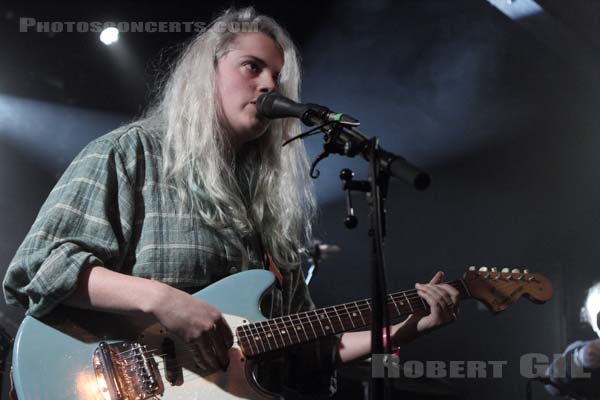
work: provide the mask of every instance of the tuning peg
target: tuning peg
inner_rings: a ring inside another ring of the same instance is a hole
[[[512,269],[512,271],[510,272],[519,274],[522,272],[518,269]]]
[[[487,272],[488,270],[488,268],[484,266],[483,266],[479,268],[479,271],[482,272]]]
[[[510,269],[508,268],[502,268],[501,272],[504,273],[509,273],[510,271]]]
[[[524,268],[523,273],[526,274],[530,273],[528,269],[525,269]]]
[[[497,272],[497,268],[495,267],[491,267],[491,272]]]
[[[471,266],[467,269],[470,271],[476,271],[477,269],[477,267],[475,266]]]

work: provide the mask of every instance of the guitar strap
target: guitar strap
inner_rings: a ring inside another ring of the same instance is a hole
[[[257,232],[257,239],[259,244],[260,250],[263,260],[263,268],[270,271],[274,275],[279,286],[280,289],[283,284],[283,277],[279,269],[274,262],[269,252],[267,252],[260,232]]]

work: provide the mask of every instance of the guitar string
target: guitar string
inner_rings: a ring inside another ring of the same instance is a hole
[[[366,299],[322,308],[311,311],[284,316],[240,326],[242,328],[237,335],[242,338],[247,338],[251,335],[253,336],[257,333],[260,335],[273,333],[273,328],[285,328],[287,329],[298,326],[292,318],[294,315],[298,321],[303,325],[307,323],[320,322],[323,320],[317,317],[324,314],[328,317],[333,316],[339,319],[342,317],[346,318],[350,310],[342,311],[341,306],[345,307],[349,306],[362,313],[364,311],[371,311],[371,306],[370,299]],[[408,299],[411,312],[415,312],[415,308],[410,303],[414,300],[419,300],[424,305],[423,309],[430,307],[422,297],[418,295],[417,290],[412,289],[401,292],[399,292],[388,295],[392,302],[395,308],[399,308],[396,303],[396,300],[401,300],[401,307],[407,307],[402,304],[404,300]],[[459,293],[469,295],[468,291],[462,279],[446,283],[459,290]],[[512,281],[519,281],[527,274],[522,274]],[[133,349],[116,354],[119,355],[135,350]],[[287,322],[283,321],[286,318],[290,319],[291,325]],[[270,329],[271,332],[264,331],[265,327]],[[417,305],[417,311],[421,310],[420,305]],[[263,329],[263,332],[258,332],[258,328]],[[256,333],[252,332],[253,326],[256,331]],[[467,293],[461,293],[464,289]],[[282,338],[285,348],[285,342]],[[497,278],[501,278],[500,274]],[[400,316],[404,313],[400,312]],[[158,350],[154,348],[152,351]],[[352,317],[349,321],[352,322]],[[388,306],[390,306],[388,299]],[[314,318],[316,314],[317,318]]]
[[[287,346],[311,341],[319,337],[311,338],[304,328],[306,338],[302,338],[297,331],[295,340],[292,335],[286,333],[286,336],[291,343],[287,343],[282,334],[281,338],[282,346],[280,346],[274,334],[274,328],[280,331],[282,327],[289,328],[294,327],[298,327],[298,321],[301,326],[318,322],[322,325],[323,318],[315,318],[315,315],[303,315],[295,314],[297,321],[293,321],[290,317],[291,327],[288,322],[282,324],[272,320],[261,321],[261,325],[256,327],[256,323],[248,325],[243,325],[236,329],[238,340],[234,340],[234,344],[241,345],[241,339],[247,339],[249,333],[253,336],[259,335],[268,337],[272,337],[276,347],[274,349],[268,338],[267,341],[268,350],[263,343],[262,347],[265,350],[260,351],[259,346],[255,343],[255,348],[259,349],[259,353],[264,353],[287,347]],[[321,316],[325,314],[331,316],[334,312],[336,318],[340,320],[343,330],[350,321],[351,324],[353,320],[350,315],[341,314],[336,310],[332,310],[323,309],[326,313],[320,313]],[[129,352],[134,352],[131,356],[121,358],[124,360],[134,358],[138,355],[144,355],[152,353],[160,349],[156,348],[154,349],[146,349],[136,353],[136,349],[130,349],[116,354],[120,356]],[[355,309],[362,313],[371,311],[370,305],[366,303],[366,306],[358,307],[355,304]],[[411,313],[416,308],[412,307],[410,313],[407,306],[401,306],[406,312],[399,315]],[[418,304],[417,311],[425,308],[422,304]],[[197,352],[190,347],[189,351],[195,353]],[[270,329],[272,332],[267,332],[265,328]],[[329,325],[333,325],[334,321],[330,321]],[[258,332],[258,327],[264,331]],[[334,329],[331,334],[335,334],[336,330]],[[358,328],[366,326],[365,323]],[[324,334],[326,333],[323,327],[322,329]],[[421,298],[418,296],[411,299]],[[352,312],[348,309],[347,313]],[[167,355],[162,353],[160,356]],[[251,327],[250,325],[255,325],[255,327]],[[257,332],[252,332],[252,330],[256,330]],[[394,296],[399,298],[399,295]]]
[[[346,303],[334,306],[327,307],[317,310],[295,314],[263,321],[259,321],[248,325],[241,325],[237,336],[246,339],[251,336],[270,334],[274,333],[274,328],[281,331],[281,328],[288,329],[295,327],[298,325],[291,317],[296,316],[297,321],[304,325],[308,323],[312,324],[316,322],[322,323],[323,319],[318,317],[326,314],[332,326],[331,316],[338,319],[344,318],[352,322],[352,318],[348,315],[351,310],[345,312],[339,313],[337,308],[348,305],[361,313],[367,311],[371,312],[370,300],[361,300],[361,301]],[[430,306],[423,303],[424,300],[418,295],[416,290],[412,289],[404,292],[395,293],[387,296],[396,304],[396,301],[408,298],[409,301],[420,299],[422,304],[418,305],[416,309],[410,305],[411,312],[425,309]],[[133,352],[137,349],[131,349],[116,354],[121,355],[129,352]],[[282,320],[287,317],[290,317],[291,324]],[[159,349],[152,349],[140,353],[146,353],[155,351]],[[286,346],[285,340],[282,335],[283,348]],[[301,342],[305,340],[309,341],[314,339],[309,338],[305,339],[301,339]],[[264,332],[258,332],[258,327],[262,328]],[[271,332],[264,331],[264,328],[269,328]],[[458,283],[455,281],[448,284],[454,285]],[[399,307],[396,305],[397,308],[401,307],[406,308],[403,304]],[[252,332],[252,328],[256,330],[256,333]],[[387,306],[392,306],[389,301]],[[288,334],[289,339],[294,340]],[[277,340],[274,339],[277,346],[278,346]],[[342,320],[342,325],[346,324]],[[404,314],[401,311],[400,315]],[[358,303],[364,303],[359,305]]]
[[[345,328],[342,318],[346,319],[352,320],[349,315],[344,315],[350,313],[348,309],[345,314],[342,310],[341,316],[336,308],[343,306],[350,305],[354,304],[354,307],[360,311],[362,307],[362,312],[363,311],[371,311],[369,300],[362,300],[356,302],[341,304],[337,306],[327,307],[319,310],[326,312],[324,313],[330,315],[331,309],[332,307],[334,313],[335,311],[336,316],[342,324],[342,328]],[[401,298],[399,297],[409,298],[409,300],[415,300],[420,298],[422,303],[423,299],[417,294],[415,297],[416,290],[410,290],[410,291],[400,292],[388,296],[395,304],[395,300]],[[188,378],[188,381],[191,374],[195,377],[191,379],[199,378],[203,377],[194,372],[188,369],[188,372],[182,372],[182,379]],[[308,322],[312,324],[312,322],[318,321],[320,322],[318,318],[311,321],[310,315],[306,314],[302,316],[296,318],[300,321],[308,316]],[[267,324],[264,324],[265,321],[259,321],[263,323],[260,327],[264,331],[265,325],[272,330],[271,322],[267,322]],[[172,367],[184,367],[189,361],[185,363],[177,363]],[[159,366],[163,364],[166,364],[166,360],[159,360],[155,362]],[[366,303],[367,308],[361,306],[361,307],[357,307],[358,302],[362,303]],[[246,334],[245,330],[237,330],[238,332],[237,336],[241,333]],[[457,281],[449,283],[453,286],[457,283],[461,283],[463,282]],[[459,286],[459,291],[466,289],[463,285]],[[282,335],[282,341],[285,348],[286,344],[285,341]],[[196,350],[189,349],[192,354],[196,353]],[[190,360],[195,364],[196,362],[192,356]],[[242,328],[247,328],[252,329],[247,325],[242,326]],[[291,318],[289,318],[292,323],[292,326],[295,326],[294,322]],[[167,354],[162,354],[160,355],[155,355],[159,357],[164,356]],[[148,350],[150,351],[145,351],[145,353],[149,353],[155,350]],[[424,303],[426,305],[422,308],[425,309],[429,306],[428,305]],[[275,321],[274,321],[276,328],[279,324]],[[293,342],[291,335],[287,337]],[[301,336],[297,333],[298,340]],[[184,361],[179,356],[178,360]],[[388,306],[392,306],[391,305],[388,300]],[[420,305],[417,305],[417,308],[420,309]],[[414,313],[414,308],[411,307],[411,309]],[[284,323],[284,326],[288,326],[287,323]],[[404,313],[400,312],[399,316]],[[307,322],[302,322],[300,323],[304,324]],[[318,310],[313,310],[314,313]],[[321,312],[320,315],[323,315],[323,312]],[[282,320],[282,317],[277,318]],[[305,335],[308,336],[306,332],[305,330]],[[398,309],[397,305],[394,306]],[[250,330],[250,334],[253,334]],[[312,339],[306,339],[309,341]],[[234,339],[234,345],[236,342]],[[291,316],[285,316],[287,317],[292,317]],[[268,321],[273,321],[271,320],[265,320]],[[466,294],[468,295],[468,290]],[[411,293],[409,297],[409,292]],[[259,328],[254,328],[257,330]],[[277,347],[279,345],[276,343]],[[256,345],[257,349],[259,347]],[[126,353],[126,351],[121,353]],[[332,321],[329,322],[332,324]],[[406,306],[401,306],[404,307]],[[249,324],[252,325],[254,324]],[[294,343],[289,343],[292,344]],[[264,344],[263,347],[264,349]],[[133,350],[128,350],[131,351]],[[166,370],[166,365],[165,368]]]
[[[254,326],[259,325],[263,328],[266,324],[268,328],[279,327],[288,329],[297,325],[293,321],[291,326],[288,321],[284,321],[285,318],[294,316],[299,320],[308,318],[308,321],[301,321],[303,324],[307,322],[311,323],[315,322],[319,322],[323,320],[318,316],[326,315],[329,317],[339,318],[348,314],[350,310],[346,311],[341,310],[341,306],[349,306],[362,313],[364,311],[371,311],[371,300],[362,300],[355,302],[351,302],[323,308],[316,310],[294,314],[283,317],[279,317],[264,321],[260,321],[250,324],[241,326],[244,339],[248,337],[246,330],[250,329]],[[411,304],[413,300],[421,300],[420,303],[416,308],[409,304],[411,312],[428,308],[429,306],[422,297],[417,294],[417,290],[409,290],[389,295],[388,296],[395,304],[397,299],[403,302],[406,298]],[[408,306],[400,305],[402,306],[393,305],[388,299],[388,306],[398,308],[402,307],[406,308]],[[452,282],[448,284],[457,284],[461,282]],[[462,284],[458,289],[462,290]]]
[[[343,327],[344,323],[342,320],[342,316],[345,319],[349,317],[346,315],[338,315],[340,314],[336,312],[338,311],[334,309],[338,318],[342,324],[342,328],[346,328],[344,326]],[[403,293],[398,293],[388,296],[392,298],[392,299],[397,298],[402,295],[406,295],[407,293],[405,292]],[[177,363],[177,364],[173,366],[179,367],[183,367],[185,364],[181,363]],[[283,348],[284,347],[288,346],[287,345],[284,340],[282,335]],[[191,370],[190,373],[198,377],[200,377],[199,375],[192,371]],[[301,342],[305,340],[300,339],[300,336],[297,332],[297,337]],[[158,364],[162,364],[163,362],[164,361],[160,360],[156,363]],[[415,298],[412,294],[411,297],[413,300],[417,297],[421,297],[417,295]],[[194,354],[197,352],[191,349],[190,350],[191,353]],[[289,340],[293,341],[293,338],[290,336],[288,336]],[[325,309],[322,310],[328,313],[330,312]],[[192,358],[192,360],[195,364],[196,360]],[[269,328],[272,328],[269,322]],[[291,320],[291,317],[290,320],[293,324],[294,321]],[[368,301],[365,302],[367,302],[367,306],[369,306]],[[242,333],[246,333],[247,332],[241,331]],[[309,337],[306,340],[310,341]],[[258,345],[255,344],[258,350]],[[149,354],[150,351],[145,352]],[[278,344],[276,341],[276,345],[278,346]],[[401,316],[402,312],[400,312]],[[298,318],[299,320],[302,318]],[[264,327],[260,327],[263,328],[264,331]],[[275,349],[271,349],[269,350],[273,350]],[[159,355],[157,356],[161,356],[163,355]],[[179,359],[181,360],[181,356]],[[182,375],[183,379],[184,375]],[[294,343],[289,343],[291,344],[290,345]],[[365,310],[364,307],[363,310]],[[370,306],[369,309],[370,311]],[[243,326],[246,327],[248,326]],[[264,349],[264,344],[263,347]],[[162,354],[165,355],[167,354]]]
[[[262,336],[266,333],[268,338],[272,336],[275,342],[275,348],[273,348],[269,342],[269,350],[267,350],[263,343],[262,347],[265,350],[261,351],[255,339],[255,346],[257,349],[259,354],[276,350],[280,348],[278,341],[277,343],[276,335],[273,337],[274,330],[273,328],[279,329],[282,343],[281,349],[291,345],[292,345],[310,341],[318,338],[319,334],[314,338],[310,338],[304,328],[306,339],[301,339],[300,334],[296,332],[298,343],[294,343],[293,337],[286,332],[281,333],[281,328],[286,328],[297,327],[297,323],[291,319],[291,315],[287,315],[288,318],[292,324],[290,326],[288,322],[283,321],[284,316],[273,319],[247,325],[243,325],[236,335],[240,339],[247,339],[251,336]],[[307,313],[294,314],[303,327],[308,321],[311,325],[315,322],[318,322],[322,325],[323,318],[318,318],[319,315],[323,316],[325,313],[329,318],[332,314],[332,311],[342,324],[341,328],[346,329],[345,323],[341,318],[353,320],[347,315],[347,312],[340,315],[337,309],[346,304],[350,305],[354,304],[355,308],[362,313],[362,311],[371,311],[369,300],[362,300],[362,301],[351,303],[346,303],[341,305],[323,308],[321,313],[317,315],[317,310],[314,310],[310,315]],[[424,309],[429,307],[421,297],[417,293],[415,296],[416,290],[411,290],[403,292],[397,293],[388,296],[394,302],[402,296],[406,299],[413,300],[420,299]],[[455,281],[448,283],[453,286],[463,283],[460,281]],[[359,302],[366,303],[366,308],[357,306]],[[146,350],[145,354],[158,350],[156,349]],[[284,338],[284,333],[290,342],[289,345]],[[403,314],[409,314],[408,309],[406,313],[400,312],[399,316]],[[417,305],[417,310],[421,310],[421,305]],[[272,331],[270,332],[264,331],[266,327]],[[329,320],[330,326],[333,326],[333,321]],[[411,312],[414,312],[415,308],[411,306]],[[461,284],[458,289],[464,289]],[[262,333],[258,331],[259,328],[263,330]],[[252,344],[248,342],[252,350]],[[338,332],[335,332],[327,334],[334,334]],[[314,318],[316,314],[317,318],[315,320]],[[256,330],[256,332],[252,332],[252,330]],[[276,321],[281,319],[281,322]],[[323,333],[326,334],[326,333],[323,329]],[[398,309],[397,305],[394,306]],[[306,314],[301,316],[300,314]],[[366,324],[361,325],[365,326]]]
[[[338,314],[337,310],[329,310],[324,307],[325,313],[318,313],[318,315],[313,315],[317,310],[306,313],[293,314],[296,316],[296,321],[289,319],[294,323],[291,325],[287,322],[283,324],[275,320],[284,319],[280,317],[264,321],[260,321],[246,325],[242,325],[238,327],[236,336],[246,339],[249,332],[253,337],[257,334],[262,335],[273,335],[276,329],[281,332],[281,328],[289,329],[298,326],[298,322],[302,325],[312,324],[323,320],[318,317],[327,314],[328,317],[335,315],[336,318],[347,320],[343,325],[353,320],[349,315]],[[126,360],[134,357],[139,354],[146,354],[159,350],[156,348],[154,349],[147,349],[136,353],[137,349],[131,349],[116,353],[116,355],[121,356],[127,353],[132,353],[132,355],[122,359]],[[366,306],[353,306],[354,310],[348,310],[351,312],[355,310],[361,313],[370,311],[371,307],[367,304]],[[306,340],[312,340],[310,337],[306,339],[301,339],[301,341]],[[285,346],[285,341],[282,336],[282,341]],[[274,338],[276,345],[279,346],[276,339]],[[271,332],[265,331],[265,328],[269,329]],[[264,332],[258,332],[259,328]],[[255,329],[257,332],[251,332]],[[318,339],[318,336],[312,339]]]

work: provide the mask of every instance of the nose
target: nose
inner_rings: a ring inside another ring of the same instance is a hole
[[[260,79],[259,87],[259,91],[262,93],[268,93],[277,90],[277,82],[269,72],[265,71],[264,71]]]

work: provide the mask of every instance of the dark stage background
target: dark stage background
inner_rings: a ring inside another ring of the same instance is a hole
[[[324,104],[360,118],[365,133],[379,136],[383,145],[431,171],[433,183],[429,191],[418,193],[398,182],[392,182],[389,195],[386,251],[389,290],[407,289],[443,269],[449,279],[459,278],[468,265],[524,267],[547,275],[554,283],[555,297],[542,307],[523,300],[495,317],[472,301],[462,303],[459,321],[402,349],[401,360],[463,360],[506,361],[501,378],[413,382],[419,390],[442,388],[462,399],[524,399],[526,379],[519,373],[519,358],[526,353],[559,354],[571,340],[595,337],[591,329],[578,321],[585,288],[600,278],[600,183],[599,130],[600,80],[599,2],[581,0],[565,2],[541,0],[539,12],[511,18],[510,7],[523,7],[532,1],[502,1],[499,8],[484,0],[349,1],[254,2],[255,7],[286,25],[302,51],[305,69],[302,100]],[[19,33],[19,17],[31,17],[46,21],[208,21],[228,4],[211,0],[195,6],[175,0],[159,6],[110,2],[71,5],[41,4],[0,5],[0,183],[0,264],[5,270],[45,198],[68,163],[87,142],[132,119],[150,99],[152,82],[191,33],[125,33],[114,47],[105,47],[93,33]],[[368,222],[365,200],[355,195],[360,224],[353,232],[342,227],[345,203],[338,177],[339,170],[349,165],[359,177],[366,177],[366,163],[332,158],[320,163],[322,177],[316,182],[321,208],[318,237],[343,247],[343,253],[326,261],[312,285],[313,298],[322,306],[369,297],[369,244],[366,234]],[[23,313],[0,302],[0,324],[14,335]],[[360,398],[360,386],[342,380],[339,398]],[[312,157],[318,154],[321,140],[314,136],[306,142]],[[533,399],[550,398],[536,384]],[[422,398],[413,393],[402,398]]]

